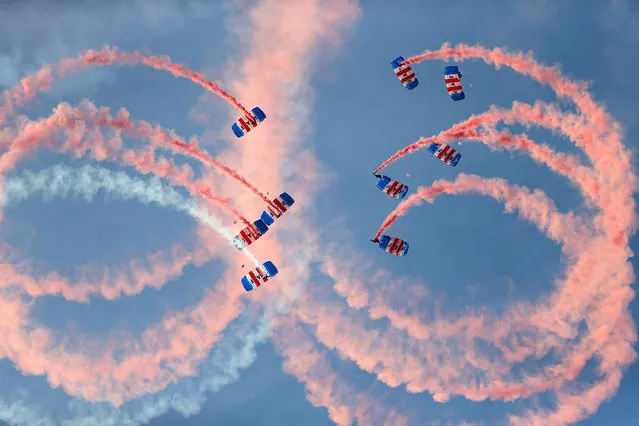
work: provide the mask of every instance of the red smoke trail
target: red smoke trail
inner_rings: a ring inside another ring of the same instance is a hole
[[[168,319],[158,327],[147,329],[141,343],[121,339],[97,342],[86,340],[80,342],[81,352],[71,352],[46,329],[33,326],[28,317],[28,306],[2,301],[5,317],[11,316],[13,320],[4,322],[2,326],[7,342],[0,355],[11,359],[24,374],[46,374],[53,386],[62,386],[69,394],[81,396],[94,401],[109,401],[117,405],[146,393],[159,391],[178,378],[194,374],[196,362],[206,356],[224,328],[241,312],[242,304],[239,297],[245,292],[237,285],[237,276],[225,280],[222,290],[208,295],[196,309]],[[224,199],[218,197],[207,187],[192,181],[194,173],[189,166],[177,167],[171,160],[154,155],[157,147],[142,151],[125,149],[120,134],[128,131],[113,125],[117,132],[105,137],[98,130],[86,128],[89,120],[100,121],[99,115],[85,103],[85,109],[74,109],[66,104],[60,104],[49,118],[33,121],[20,118],[18,132],[4,128],[0,136],[7,151],[0,158],[0,168],[3,173],[11,170],[21,158],[42,145],[78,156],[88,155],[98,161],[119,161],[144,173],[153,173],[185,187],[192,193],[212,199],[247,223]],[[35,296],[46,294],[62,294],[69,300],[85,301],[89,294],[100,293],[108,299],[114,299],[122,293],[136,294],[146,286],[160,287],[172,277],[179,275],[185,263],[204,263],[218,251],[203,241],[199,247],[204,251],[184,254],[183,258],[175,257],[165,266],[152,255],[150,274],[132,260],[132,281],[116,272],[113,283],[106,277],[97,283],[81,282],[72,285],[55,273],[41,278],[37,282],[5,264],[1,272],[13,284],[26,283],[26,291]],[[19,107],[32,98],[39,89],[46,89],[54,74],[46,67],[34,77],[23,80],[21,87],[5,91],[4,97],[7,102],[0,110],[0,120],[4,120]],[[56,77],[62,77],[72,63],[67,61]],[[158,141],[159,133],[145,135],[153,143]],[[171,71],[180,75],[185,69],[170,67]],[[163,67],[167,62],[154,61],[152,66]],[[201,79],[200,83],[213,90],[212,85]],[[138,130],[145,128],[144,123],[138,122]],[[42,346],[31,344],[36,338]],[[59,147],[56,140],[65,138]],[[211,305],[217,306],[214,312],[209,309]],[[114,353],[124,354],[116,359]],[[186,74],[190,78],[198,75]]]
[[[132,64],[141,64],[169,71],[177,76],[187,78],[208,90],[220,96],[245,114],[250,114],[236,99],[199,74],[179,64],[174,64],[168,56],[146,56],[137,51],[130,53],[124,52],[116,47],[107,47],[98,51],[91,49],[75,58],[65,58],[54,66],[46,65],[37,72],[22,79],[20,83],[12,88],[5,91],[3,95],[5,103],[0,107],[0,124],[2,124],[10,114],[15,112],[16,108],[23,105],[34,97],[39,90],[47,90],[55,77],[62,78],[68,73],[77,72],[86,68],[91,65]],[[213,159],[206,153],[192,149],[184,150],[202,161],[208,160],[208,165],[212,165],[225,173],[242,184],[261,198],[268,204],[272,205],[271,201],[266,198],[263,193],[236,172],[224,165],[218,160]],[[145,122],[139,122],[137,129],[141,131],[154,131],[156,137],[165,138],[168,133],[156,128]],[[128,122],[128,114],[127,110],[121,110],[117,121],[111,121],[114,126],[120,125],[127,126],[132,131],[136,124]],[[215,196],[210,190],[203,190],[196,193],[210,201],[228,206],[228,201]],[[101,109],[101,120],[110,120],[108,110]],[[243,223],[250,224],[245,218],[237,216]],[[86,102],[84,106],[91,107],[90,102]],[[53,73],[52,68],[57,68],[57,73]],[[172,144],[168,139],[165,144]]]
[[[227,167],[217,160],[210,157],[208,153],[199,151],[193,144],[188,144],[178,140],[174,140],[169,143],[181,152],[187,153],[203,162],[205,164],[221,170],[243,185],[261,198],[266,203],[274,207],[273,203],[260,191],[234,170]]]
[[[125,136],[137,138],[147,138],[154,146],[168,148],[181,153],[186,154],[222,172],[238,182],[258,196],[267,204],[272,205],[271,201],[267,199],[265,195],[235,170],[225,165],[219,160],[211,157],[207,152],[199,150],[194,142],[188,143],[173,132],[151,124],[142,120],[131,121],[127,110],[122,107],[114,118],[109,109],[104,107],[98,108],[89,101],[83,101],[82,108],[90,111],[90,115],[80,116],[84,121],[95,121],[99,127],[109,127],[122,130]]]
[[[75,108],[63,103],[58,105],[51,116],[45,119],[32,120],[23,120],[22,125],[18,132],[7,135],[11,142],[7,145],[8,151],[0,155],[0,174],[6,173],[28,152],[44,144],[56,149],[54,140],[57,134],[64,133],[67,137],[66,142],[57,148],[63,152],[72,151],[77,158],[88,152],[95,159],[99,161],[109,160],[122,162],[126,165],[134,167],[144,174],[152,172],[159,177],[166,178],[172,183],[185,187],[192,195],[201,196],[215,203],[246,224],[250,223],[227,200],[218,196],[208,187],[190,182],[194,172],[187,164],[180,169],[170,160],[160,157],[157,162],[153,151],[141,152],[123,148],[124,144],[120,136],[114,133],[107,142],[98,131],[87,129],[86,121],[97,121],[104,116],[105,110],[98,109],[89,102],[85,102],[81,107]]]
[[[53,65],[46,65],[36,72],[24,78],[16,85],[10,89],[5,90],[2,96],[4,101],[0,111],[0,124],[4,123],[6,119],[20,107],[35,97],[38,91],[48,90],[52,82],[57,78],[62,78],[67,74],[81,71],[90,66],[101,66],[117,64],[122,65],[129,65],[140,64],[156,69],[169,71],[176,76],[188,79],[203,87],[207,90],[221,97],[244,114],[249,115],[249,111],[238,102],[234,97],[227,93],[214,83],[208,80],[200,74],[187,68],[183,65],[173,63],[170,57],[165,55],[159,56],[146,56],[138,51],[130,52],[123,52],[118,47],[107,47],[100,50],[90,49],[74,58],[65,58]]]
[[[48,295],[60,295],[69,301],[84,302],[89,301],[89,296],[98,294],[108,300],[113,300],[123,295],[135,295],[147,287],[158,289],[164,286],[167,282],[180,276],[187,265],[191,263],[196,263],[193,255],[178,245],[168,250],[157,252],[150,255],[144,260],[138,259],[131,259],[125,267],[114,270],[105,267],[101,274],[88,267],[80,267],[80,274],[82,278],[72,283],[66,278],[55,272],[51,272],[39,277],[35,277],[35,272],[25,263],[11,267],[13,256],[8,247],[4,247],[0,255],[3,265],[0,269],[0,288],[19,285],[23,288],[25,293],[33,297]]]
[[[419,315],[407,315],[405,309],[391,310],[375,288],[357,298],[341,282],[338,293],[347,297],[350,307],[367,307],[371,317],[389,317],[392,327],[388,332],[372,331],[353,312],[346,313],[334,303],[306,297],[294,309],[295,318],[310,325],[320,342],[346,356],[390,386],[406,385],[409,392],[431,391],[435,400],[443,402],[456,393],[471,400],[524,398],[551,389],[557,397],[556,409],[525,413],[525,417],[510,416],[511,424],[564,425],[585,418],[616,392],[625,368],[637,357],[632,346],[637,337],[627,306],[635,295],[630,286],[635,277],[627,258],[632,255],[627,244],[635,223],[633,194],[636,182],[628,153],[623,149],[618,124],[583,91],[583,86],[552,74],[554,69],[537,65],[530,57],[477,47],[455,52],[489,55],[496,65],[507,63],[548,83],[562,96],[572,96],[583,115],[543,115],[554,107],[514,105],[510,112],[491,109],[492,118],[483,121],[484,132],[474,131],[478,124],[455,130],[491,145],[520,149],[563,174],[575,172],[574,180],[602,213],[578,221],[572,214],[560,214],[542,191],[530,192],[502,181],[462,175],[454,182],[437,181],[439,193],[420,188],[431,199],[440,193],[455,193],[466,189],[505,200],[507,210],[515,209],[562,245],[571,258],[564,277],[556,282],[557,291],[535,305],[524,303],[509,307],[506,315],[473,314],[453,320],[439,318],[430,322],[420,321]],[[48,374],[50,382],[62,385],[65,390],[96,400],[122,401],[148,391],[159,389],[184,374],[195,374],[195,360],[208,350],[227,323],[239,313],[239,288],[228,286],[190,313],[165,321],[159,328],[147,331],[141,344],[127,342],[133,350],[123,360],[115,359],[113,353],[95,358],[65,351],[46,330],[29,328],[26,306],[4,300],[2,310],[7,320],[0,323],[8,345],[4,350],[27,374]],[[324,388],[334,389],[342,398],[342,388],[317,352],[303,342],[307,338],[280,324],[280,339],[293,338],[283,350],[286,358],[284,367],[307,385],[314,405],[327,405],[332,417],[345,421],[354,418],[349,399],[332,399]],[[590,172],[572,157],[558,154],[525,138],[492,129],[498,120],[537,125],[559,131],[585,150],[594,166]],[[550,355],[555,357],[550,365],[515,380],[510,373],[521,362]],[[76,138],[70,151],[79,155],[87,152],[99,159],[111,159],[108,142],[91,147]],[[598,379],[585,387],[573,382],[590,359],[599,362]],[[8,168],[39,141],[27,138],[21,148],[1,161]],[[475,346],[475,338],[494,344],[499,353],[484,353]],[[413,302],[411,293],[395,294],[386,287],[378,291]],[[209,306],[221,306],[223,321],[214,321]],[[338,279],[354,278],[342,271],[337,271]],[[33,137],[40,129],[34,125],[28,130]],[[305,351],[292,352],[299,341]],[[168,360],[168,369],[162,369],[161,363]],[[410,338],[395,329],[406,330]],[[457,136],[449,129],[448,138]],[[144,158],[154,160],[152,152]],[[530,116],[543,109],[537,118]],[[192,175],[184,171],[184,180]],[[77,137],[76,129],[68,136]]]
[[[306,385],[309,401],[314,406],[327,408],[330,419],[338,425],[351,426],[355,420],[361,426],[371,425],[407,426],[408,418],[388,409],[351,389],[336,373],[324,358],[322,353],[317,350],[311,338],[302,330],[293,316],[285,317],[279,316],[276,321],[275,332],[273,336],[274,343],[284,358],[283,367],[284,371],[295,376],[298,380]]]
[[[96,129],[87,129],[86,122],[77,118],[89,119],[91,112],[81,108],[74,108],[66,104],[60,104],[49,118],[23,122],[23,127],[12,136],[8,151],[0,155],[0,169],[3,175],[14,168],[19,160],[31,150],[35,150],[39,144],[47,145],[62,152],[69,152],[78,157],[86,155],[98,161],[112,160],[134,167],[143,174],[151,173],[186,188],[193,195],[200,195],[218,204],[247,224],[249,223],[230,205],[229,201],[216,195],[206,186],[192,182],[193,172],[188,166],[178,167],[169,160],[161,157],[157,158],[149,151],[145,153],[123,148],[123,142],[117,133],[106,139]],[[69,300],[86,301],[89,294],[101,292],[106,299],[112,299],[122,293],[129,294],[136,294],[145,286],[160,286],[170,278],[179,275],[183,266],[192,260],[190,255],[174,252],[171,266],[154,266],[156,257],[150,257],[152,271],[156,271],[158,275],[142,276],[142,269],[132,264],[131,274],[134,279],[132,284],[123,277],[114,276],[111,285],[105,285],[105,279],[100,279],[98,283],[90,283],[86,280],[71,286],[65,278],[51,274],[36,280],[9,268],[0,272],[4,278],[3,285],[13,285],[18,282],[23,283],[26,292],[33,296],[61,293]],[[55,140],[67,136],[57,147]]]
[[[383,297],[368,294],[374,286],[342,269],[347,266],[333,263],[326,270],[336,278],[336,289],[354,307],[368,307],[372,319],[387,317],[395,328],[407,331],[411,338],[405,343],[400,335],[368,336],[364,329],[352,328],[345,331],[347,318],[334,311],[315,313],[322,318],[336,318],[342,333],[323,331],[320,340],[352,359],[365,369],[375,366],[379,379],[392,386],[405,383],[410,392],[430,391],[436,400],[446,401],[452,393],[474,400],[487,398],[510,400],[549,390],[553,390],[558,402],[554,410],[527,411],[523,416],[509,416],[510,423],[518,425],[566,425],[587,417],[616,392],[624,369],[637,358],[632,346],[638,338],[627,306],[635,295],[630,286],[634,280],[628,245],[629,234],[635,231],[634,194],[637,180],[631,165],[631,155],[623,148],[619,124],[589,96],[583,84],[569,81],[554,68],[539,65],[528,55],[506,53],[500,49],[460,46],[450,49],[445,45],[440,51],[426,53],[410,60],[478,57],[497,66],[506,65],[551,86],[559,96],[568,98],[576,104],[581,114],[565,114],[554,106],[538,102],[533,106],[515,102],[509,111],[493,107],[487,113],[475,116],[433,137],[421,140],[397,153],[380,167],[431,142],[467,137],[492,145],[523,150],[558,173],[573,180],[586,198],[599,213],[576,221],[572,213],[561,215],[542,191],[529,192],[500,180],[461,175],[455,182],[437,181],[429,188],[423,188],[398,206],[383,223],[380,232],[385,229],[411,206],[432,200],[438,194],[472,191],[505,200],[508,212],[514,208],[563,246],[570,259],[564,278],[555,282],[558,290],[537,305],[521,304],[511,307],[504,317],[477,314],[450,320],[441,318],[429,322],[391,306]],[[496,131],[498,121],[543,127],[567,137],[586,153],[593,165],[591,169],[579,164],[576,157],[552,152],[548,147],[535,144],[526,137]],[[529,357],[539,359],[553,351],[559,360],[535,374],[528,374],[518,381],[509,376],[511,369]],[[573,382],[591,358],[599,361],[599,378],[593,383],[577,388]],[[496,360],[494,354],[483,354],[473,345],[466,345],[476,339],[486,340],[502,352]],[[385,349],[399,345],[407,348],[407,353],[385,354]],[[445,357],[437,356],[443,338],[448,352]],[[405,371],[393,369],[399,357],[404,357],[399,365],[410,365]],[[480,125],[487,131],[481,133],[471,130]],[[350,334],[359,336],[357,344],[349,339]],[[578,330],[580,322],[588,325],[585,331]],[[419,359],[418,354],[431,354],[427,359]],[[477,375],[483,378],[477,386]],[[349,275],[348,281],[338,278]],[[370,346],[361,343],[370,339]],[[472,373],[464,378],[465,370]]]
[[[188,143],[171,131],[166,130],[158,126],[154,126],[147,122],[141,120],[137,121],[131,121],[129,117],[129,112],[123,108],[119,110],[116,117],[112,116],[108,108],[103,107],[98,109],[93,104],[88,101],[83,101],[83,108],[94,111],[92,117],[84,118],[90,120],[96,115],[98,116],[97,121],[98,126],[105,126],[115,128],[123,131],[124,135],[137,138],[148,138],[151,142],[159,147],[165,147],[181,153],[186,154],[200,161],[206,165],[213,167],[240,183],[259,197],[268,204],[272,204],[262,192],[249,182],[235,170],[223,164],[222,161],[211,157],[207,152],[199,150],[194,142]]]
[[[33,98],[39,90],[47,90],[55,77],[63,78],[66,74],[82,70],[92,65],[129,64],[141,64],[169,71],[177,76],[187,78],[220,96],[245,114],[250,114],[236,99],[199,74],[179,64],[174,64],[168,56],[146,56],[137,51],[130,53],[124,52],[116,47],[107,47],[98,51],[91,49],[75,58],[65,58],[54,66],[46,65],[37,72],[22,79],[21,83],[3,92],[4,103],[0,108],[0,124],[2,124],[10,114],[15,112],[16,108],[22,106]],[[209,164],[222,171],[248,188],[270,205],[273,204],[261,192],[235,171],[225,166],[218,160],[213,159],[206,153],[189,149],[184,151],[196,156],[201,160],[207,159]],[[128,130],[133,130],[134,123],[128,122],[128,114],[127,110],[121,110],[117,121],[111,122],[115,126],[119,125],[128,126]],[[149,123],[139,122],[138,130],[154,130],[157,137],[166,137],[167,132],[163,134],[163,129],[154,129]],[[215,196],[210,190],[204,190],[197,194],[217,203],[229,203]],[[101,109],[99,113],[109,115],[108,110]],[[100,120],[110,120],[103,115]],[[246,219],[240,218],[246,224],[250,223]],[[53,73],[52,68],[57,68],[57,73]],[[91,107],[90,101],[85,106]],[[167,144],[173,143],[167,140]]]
[[[76,345],[79,349],[72,350],[51,331],[36,325],[29,319],[29,305],[24,304],[19,295],[13,298],[8,294],[1,300],[3,319],[0,325],[5,344],[0,350],[0,356],[10,359],[23,374],[46,375],[52,386],[60,386],[71,395],[81,396],[91,401],[108,401],[116,405],[150,392],[157,392],[182,376],[195,374],[197,362],[206,356],[225,328],[241,311],[243,305],[240,298],[244,292],[238,284],[234,273],[219,290],[208,293],[199,306],[147,329],[140,342],[120,336],[106,340],[80,339]],[[152,173],[183,185],[193,192],[205,188],[192,182],[193,172],[188,166],[179,168],[166,158],[155,159],[152,151],[145,153],[125,149],[118,133],[105,138],[98,130],[86,128],[87,122],[77,119],[91,114],[87,111],[73,108],[67,104],[60,104],[49,118],[38,120],[23,120],[17,132],[9,136],[8,150],[0,158],[2,174],[8,172],[28,153],[43,145],[80,157],[86,155],[98,161],[112,160],[135,167],[143,173]],[[98,293],[111,300],[122,294],[138,294],[145,286],[160,287],[172,277],[179,276],[186,263],[203,263],[216,253],[197,252],[191,253],[176,252],[168,264],[155,256],[149,256],[150,272],[132,263],[132,280],[117,271],[112,282],[107,274],[101,281],[91,283],[82,281],[73,285],[55,273],[36,279],[29,276],[7,262],[0,269],[4,285],[24,285],[23,290],[33,296],[48,294],[61,294],[69,300],[85,301],[90,294]],[[209,306],[217,307],[213,312]]]
[[[0,351],[0,356],[10,359],[23,374],[46,375],[52,386],[60,386],[71,395],[81,396],[92,401],[107,401],[119,405],[132,398],[164,389],[167,385],[181,377],[194,374],[197,362],[206,356],[225,328],[241,312],[242,304],[240,298],[244,292],[237,284],[237,278],[234,273],[218,291],[208,293],[200,305],[193,309],[147,329],[140,342],[121,337],[101,340],[80,339],[76,344],[79,349],[71,350],[49,330],[33,323],[29,318],[30,305],[24,304],[18,292],[13,298],[8,292],[0,302],[3,319],[0,323],[4,344]],[[22,120],[18,132],[4,134],[11,142],[6,144],[8,150],[0,158],[0,168],[4,174],[12,169],[23,156],[43,145],[80,157],[86,155],[98,161],[112,160],[135,167],[143,173],[153,173],[184,185],[193,192],[205,187],[192,183],[192,170],[187,166],[179,168],[167,159],[154,157],[153,152],[142,153],[125,149],[118,133],[106,138],[98,130],[86,128],[86,123],[77,117],[89,114],[86,110],[80,112],[67,104],[60,104],[49,117],[39,120]],[[0,272],[7,285],[24,285],[24,291],[35,296],[46,294],[62,294],[69,300],[84,301],[90,293],[100,293],[110,300],[122,293],[136,294],[146,286],[159,287],[173,277],[178,276],[186,263],[203,263],[215,253],[197,252],[191,253],[177,253],[165,264],[155,256],[150,256],[151,270],[148,274],[138,265],[132,264],[133,280],[116,272],[111,282],[106,274],[102,282],[69,284],[67,280],[54,273],[35,280],[8,263],[2,265]],[[213,312],[209,306],[217,307]]]

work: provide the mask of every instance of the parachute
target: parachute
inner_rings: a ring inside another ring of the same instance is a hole
[[[390,196],[397,199],[401,199],[405,197],[407,193],[409,188],[405,185],[384,175],[380,175],[374,174],[378,181],[376,185],[380,190]]]
[[[237,249],[241,250],[250,245],[268,231],[268,226],[260,218],[257,221],[241,230],[239,234],[233,238],[233,243]]]
[[[405,241],[401,239],[394,237],[390,237],[386,235],[381,235],[379,239],[371,240],[371,242],[378,244],[379,248],[388,253],[398,256],[405,256],[409,249],[409,244]]]
[[[267,208],[261,215],[261,219],[266,225],[271,226],[274,222],[276,220],[294,204],[294,200],[288,193],[284,192],[280,194],[280,196],[272,200],[272,207],[270,204]]]
[[[405,61],[402,56],[398,56],[396,59],[391,62],[394,71],[397,77],[404,86],[409,90],[411,90],[418,86],[418,81],[414,72],[409,64],[401,64]]]
[[[249,115],[245,115],[241,117],[232,125],[232,129],[235,135],[239,138],[249,132],[265,119],[266,117],[265,113],[258,107],[256,107],[251,110],[252,113]]]
[[[437,144],[432,142],[428,147],[428,149],[434,156],[450,166],[455,167],[463,155],[446,143]]]
[[[458,66],[445,66],[444,76],[446,87],[451,98],[455,101],[459,101],[465,99],[465,94],[464,94],[461,82],[462,75],[459,71]]]
[[[240,280],[244,288],[247,292],[252,290],[267,282],[271,278],[278,274],[278,270],[274,264],[270,261],[266,261],[263,265],[259,266],[252,270]]]

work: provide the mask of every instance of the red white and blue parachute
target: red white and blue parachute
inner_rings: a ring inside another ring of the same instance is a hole
[[[397,199],[401,199],[405,197],[409,189],[407,186],[387,176],[374,174],[374,175],[378,180],[376,186],[383,192],[392,197]]]
[[[258,107],[254,107],[249,115],[245,115],[241,117],[232,125],[232,129],[235,135],[239,138],[249,132],[265,119],[266,117],[265,113]]]
[[[398,56],[396,59],[391,62],[394,71],[397,77],[404,86],[409,90],[411,90],[418,86],[419,83],[414,72],[409,64],[404,63],[405,61],[402,56]]]
[[[465,96],[461,82],[462,75],[459,71],[458,66],[446,66],[444,73],[444,78],[447,90],[450,96],[454,101],[458,101],[463,100]]]
[[[272,205],[269,205],[265,211],[261,214],[261,219],[266,225],[270,226],[290,208],[294,204],[294,200],[288,193],[284,192],[280,194],[280,196],[272,200]]]
[[[237,249],[241,250],[250,245],[268,231],[268,227],[260,218],[258,220],[242,229],[238,235],[233,238],[233,243]]]
[[[252,290],[258,287],[267,282],[271,278],[278,274],[278,270],[274,264],[270,261],[266,261],[263,265],[259,266],[252,270],[247,273],[241,280],[242,285],[247,292]]]
[[[447,144],[443,143],[439,144],[431,143],[428,147],[428,149],[434,156],[450,166],[455,167],[458,163],[462,156],[463,155]]]
[[[371,240],[371,242],[377,243],[379,248],[388,253],[398,256],[406,256],[409,249],[409,244],[405,241],[401,239],[395,237],[391,237],[386,235],[382,235],[376,240]]]

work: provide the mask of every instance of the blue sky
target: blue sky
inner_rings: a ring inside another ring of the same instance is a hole
[[[441,61],[424,62],[414,67],[421,84],[412,93],[400,87],[388,63],[398,55],[409,57],[448,41],[534,51],[537,59],[546,64],[560,64],[566,76],[592,82],[592,92],[625,127],[625,144],[635,150],[638,131],[636,100],[639,91],[629,78],[638,65],[639,37],[633,29],[639,24],[639,6],[630,1],[495,1],[481,6],[472,0],[450,3],[403,0],[396,2],[364,2],[360,18],[340,41],[339,53],[320,57],[310,78],[315,98],[309,124],[311,135],[303,144],[314,151],[325,173],[335,175],[328,188],[312,201],[318,217],[337,217],[342,225],[328,231],[327,239],[343,238],[358,252],[381,268],[427,282],[452,312],[462,312],[469,306],[486,306],[496,309],[512,301],[535,299],[552,288],[552,279],[562,271],[559,247],[538,232],[534,226],[503,212],[503,206],[492,200],[471,195],[439,198],[435,204],[415,208],[390,229],[411,242],[410,255],[399,260],[376,252],[367,241],[396,202],[376,192],[370,173],[389,155],[422,136],[429,136],[494,104],[507,107],[514,100],[555,102],[552,91],[507,69],[498,70],[473,60],[461,64],[468,99],[453,104],[443,89]],[[163,2],[139,1],[134,4],[69,1],[48,3],[0,1],[0,84],[4,89],[45,63],[108,43],[129,50],[147,47],[195,70],[205,69],[210,79],[223,79],[225,60],[238,54],[229,26],[227,2]],[[40,271],[57,270],[72,277],[77,266],[87,264],[116,266],[178,242],[189,248],[194,221],[176,211],[98,196],[90,204],[74,196],[45,202],[39,194],[6,209],[1,235]],[[254,356],[246,355],[246,364],[226,377],[229,384],[201,396],[199,412],[183,417],[189,409],[183,401],[175,404],[182,412],[154,407],[162,415],[150,416],[149,425],[332,425],[324,408],[313,407],[305,398],[304,386],[281,370],[281,357],[268,340],[256,346]],[[165,73],[138,67],[92,69],[65,79],[28,108],[29,117],[44,116],[60,101],[75,103],[86,97],[111,108],[126,107],[135,118],[160,123],[186,137],[203,133],[206,127],[188,117],[202,92],[200,87]],[[221,273],[217,261],[198,267],[188,267],[183,275],[158,291],[150,290],[112,302],[94,298],[89,305],[68,302],[58,297],[43,297],[32,312],[36,320],[50,328],[100,336],[124,327],[137,334],[169,312],[179,311],[199,301],[210,280]],[[583,199],[570,184],[522,154],[491,151],[481,144],[465,144],[459,148],[464,156],[457,169],[445,167],[421,151],[390,166],[387,171],[413,188],[463,172],[507,179],[511,182],[545,190],[561,210],[578,208]],[[416,425],[434,422],[501,424],[509,412],[520,412],[522,403],[470,402],[457,397],[445,404],[434,403],[428,394],[408,394],[404,387],[390,389],[350,363],[329,352],[330,363],[350,384],[408,415]],[[17,402],[58,420],[68,418],[70,398],[59,389],[51,390],[43,377],[22,377],[6,359],[0,362],[0,399]],[[629,368],[617,394],[583,425],[635,425],[639,420],[639,410],[631,397],[639,390],[639,367]],[[75,166],[86,162],[44,152],[21,163],[18,170],[38,170],[61,162]],[[211,356],[223,364],[201,367],[215,377],[224,377],[226,353],[243,343],[229,338]],[[577,152],[571,144],[544,131],[531,130],[529,136],[563,151]],[[182,394],[201,386],[202,377],[187,379],[164,392],[159,398]],[[424,272],[424,262],[435,262],[438,268]],[[124,407],[130,414],[140,409],[136,402]],[[631,306],[635,323],[639,316],[636,299]],[[218,127],[227,121],[213,117],[209,125]],[[636,238],[630,248],[637,250]]]

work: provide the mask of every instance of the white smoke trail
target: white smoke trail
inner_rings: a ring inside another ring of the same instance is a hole
[[[57,165],[35,173],[28,171],[23,172],[21,176],[5,178],[0,191],[0,210],[8,204],[23,201],[36,192],[42,192],[46,201],[59,197],[63,198],[73,193],[83,196],[85,200],[90,201],[101,191],[125,200],[136,199],[145,204],[154,204],[159,206],[172,208],[185,213],[213,229],[226,238],[231,246],[234,235],[231,231],[222,225],[219,219],[200,206],[193,198],[186,199],[173,188],[165,184],[156,176],[147,181],[136,177],[132,177],[121,171],[113,171],[100,167],[86,165],[76,169],[61,165]],[[261,264],[248,249],[243,249],[244,254],[252,260],[256,266]]]

